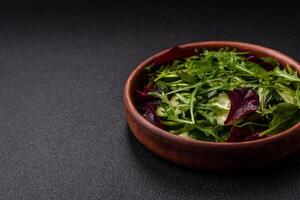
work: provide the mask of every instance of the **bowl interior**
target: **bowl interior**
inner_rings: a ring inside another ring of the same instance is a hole
[[[169,62],[173,60],[182,58],[197,54],[194,50],[196,49],[200,50],[204,49],[213,50],[217,50],[225,47],[234,48],[239,51],[244,51],[249,52],[253,55],[260,57],[270,57],[276,59],[281,65],[285,66],[289,66],[293,68],[300,74],[300,66],[298,62],[290,57],[276,50],[269,48],[253,44],[237,42],[225,41],[211,41],[209,42],[200,42],[183,45],[178,46],[179,50],[174,51],[174,48],[168,49],[154,55],[149,58],[140,64],[132,73],[128,79],[125,89],[124,97],[128,96],[127,97],[128,103],[132,106],[133,110],[132,110],[138,118],[143,118],[143,119],[138,120],[144,123],[151,123],[144,119],[142,116],[136,109],[136,103],[134,100],[135,91],[141,88],[145,83],[146,79],[146,75],[144,69],[145,67],[155,63],[159,60],[165,62]],[[268,139],[282,134],[283,132],[266,138],[242,143],[246,143],[259,141]],[[284,132],[288,132],[296,126],[300,129],[300,122]],[[162,132],[166,132],[164,130],[160,129]],[[126,97],[125,99],[125,106],[126,104]],[[156,126],[153,124],[152,128]],[[173,134],[167,133],[169,134],[173,136]]]

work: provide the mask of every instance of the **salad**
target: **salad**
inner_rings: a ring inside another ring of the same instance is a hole
[[[216,142],[240,142],[261,139],[279,133],[286,130],[300,121],[300,79],[295,71],[289,66],[283,66],[277,61],[269,57],[258,57],[248,52],[241,52],[227,47],[217,50],[195,50],[191,53],[182,55],[182,59],[174,59],[170,62],[166,62],[164,57],[155,60],[153,64],[145,68],[147,76],[145,84],[136,93],[135,98],[138,110],[148,121],[172,134],[192,139]],[[180,47],[174,47],[168,54],[169,58],[180,51]]]

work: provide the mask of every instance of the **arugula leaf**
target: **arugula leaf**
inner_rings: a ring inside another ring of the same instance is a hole
[[[278,61],[272,58],[268,57],[260,57],[260,58],[263,62],[271,64],[273,67],[279,67],[280,65]]]
[[[282,70],[278,67],[277,67],[274,69],[272,74],[285,79],[288,81],[296,82],[300,82],[300,78],[298,77],[297,72],[293,70],[288,66],[286,68]]]
[[[196,87],[194,91],[192,93],[190,99],[190,109],[191,121],[194,125],[195,122],[194,117],[194,106],[195,102],[193,101],[195,101],[195,97],[198,90],[198,87]]]

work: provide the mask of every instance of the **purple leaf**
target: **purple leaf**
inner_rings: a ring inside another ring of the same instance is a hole
[[[246,137],[245,137],[243,141],[248,141],[260,139],[267,137],[267,135],[261,136],[260,137],[259,132],[256,132],[252,134]]]
[[[140,90],[136,90],[136,99],[139,100],[152,99],[152,97],[147,95],[149,94],[148,93],[152,91],[154,91],[155,87],[155,86],[152,82],[152,84],[145,85],[142,91]]]
[[[252,134],[250,129],[249,129],[245,127],[237,127],[233,126],[231,129],[231,133],[227,140],[227,142],[238,142],[243,141],[244,138],[250,136]]]
[[[159,66],[167,63],[174,60],[178,59],[182,59],[186,57],[189,57],[195,55],[195,51],[194,49],[190,49],[182,48],[178,46],[175,46],[168,51],[162,55],[159,55],[161,56],[155,58],[154,63],[153,61],[154,66]]]
[[[155,110],[155,106],[152,104],[148,102],[146,105],[145,110],[144,116],[148,121],[157,126],[161,128],[162,128],[162,125],[158,116],[156,115]]]
[[[259,136],[259,132],[255,131],[254,132],[250,129],[246,127],[234,127],[234,125],[231,129],[231,134],[227,140],[227,142],[237,142],[248,141],[255,140],[263,138],[267,137],[266,136],[262,136],[262,137]]]
[[[147,97],[147,93],[146,93],[143,91],[137,90],[136,93],[137,100],[138,98],[139,100]]]
[[[158,116],[157,116],[155,111],[157,106],[160,104],[160,100],[154,97],[148,95],[149,92],[154,91],[155,91],[155,85],[152,83],[148,83],[150,84],[145,85],[143,89],[144,90],[136,90],[136,94],[135,97],[138,102],[138,108],[139,110],[148,121],[157,126],[161,128],[162,128],[162,125]]]
[[[230,91],[228,95],[231,103],[230,110],[226,120],[225,120],[224,124],[226,125],[230,125],[235,121],[240,119],[257,110],[257,109],[259,105],[259,97],[254,90],[245,88],[241,88],[243,89],[236,89],[232,91]]]

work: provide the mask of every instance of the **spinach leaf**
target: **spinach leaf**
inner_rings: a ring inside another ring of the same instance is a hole
[[[296,114],[298,110],[298,106],[288,103],[281,103],[277,105],[273,111],[273,118],[269,125],[269,129],[261,133],[260,132],[260,136],[274,134],[286,129],[290,127],[288,127],[286,122],[294,118],[295,118],[295,112]]]

